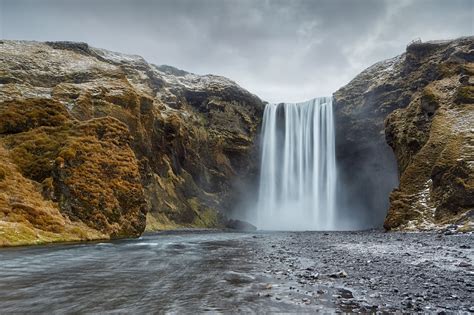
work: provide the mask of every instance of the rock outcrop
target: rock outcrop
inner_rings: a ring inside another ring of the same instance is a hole
[[[399,185],[390,195],[390,202],[384,224],[386,229],[428,229],[454,223],[466,229],[472,229],[474,200],[474,37],[468,37],[455,40],[410,44],[403,55],[374,65],[363,72],[347,85],[335,93],[335,111],[337,131],[337,151],[341,176],[348,185],[341,190],[346,192],[349,200],[362,200],[362,207],[369,209],[369,213],[384,213],[386,209],[384,201],[391,186],[395,184],[394,176],[398,173]],[[393,149],[398,167],[392,162],[393,156],[385,142]],[[366,198],[357,199],[358,194]]]
[[[181,227],[222,227],[228,220],[223,217],[237,205],[239,191],[258,177],[258,155],[255,144],[263,112],[264,102],[228,79],[211,75],[200,76],[168,66],[156,66],[137,56],[125,55],[91,47],[84,43],[54,42],[0,41],[0,245],[11,245],[138,236],[145,230]],[[474,215],[474,39],[470,37],[449,41],[410,44],[403,55],[375,64],[333,95],[336,126],[336,148],[340,180],[338,208],[343,209],[345,219],[366,223],[364,227],[383,225],[388,229],[428,229],[453,223],[467,230],[471,229]]]
[[[213,227],[222,224],[221,215],[231,209],[235,199],[233,184],[255,176],[257,163],[254,144],[263,110],[263,103],[256,97],[226,78],[211,75],[199,76],[167,66],[155,66],[136,56],[125,55],[91,47],[84,43],[50,42],[0,41],[0,148],[5,159],[0,160],[0,185],[8,185],[9,190],[0,190],[0,238],[6,245],[40,241],[91,239],[140,235],[145,230],[183,226]],[[33,213],[46,213],[59,222],[53,229],[35,222]],[[19,179],[29,184],[23,191],[8,184]],[[26,228],[31,237],[16,242]],[[22,204],[30,210],[19,211],[18,204]]]

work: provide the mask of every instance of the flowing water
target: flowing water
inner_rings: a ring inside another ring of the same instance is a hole
[[[269,234],[248,234],[211,231],[191,232],[170,232],[144,236],[139,239],[97,243],[43,246],[0,249],[0,313],[101,313],[105,312],[136,313],[195,313],[223,311],[234,312],[299,310],[301,298],[294,294],[297,303],[273,299],[265,294],[275,294],[279,289],[278,284],[273,284],[273,289],[269,289],[273,280],[266,273],[274,263],[264,262],[263,255],[270,259],[266,252],[273,249],[268,243]],[[288,286],[279,286],[287,290]],[[317,309],[325,308],[324,304]]]
[[[0,249],[0,314],[23,313],[59,314],[68,313],[122,313],[133,314],[154,313],[198,314],[203,312],[218,313],[269,313],[276,312],[299,313],[371,312],[388,313],[439,312],[456,313],[462,310],[467,314],[473,303],[473,264],[474,254],[472,234],[441,237],[432,233],[385,233],[381,231],[347,232],[276,232],[234,233],[222,231],[176,231],[143,236],[139,239],[83,244],[69,244]],[[347,276],[340,276],[343,269]]]
[[[330,230],[335,229],[335,198],[336,176],[334,125],[332,106],[332,98],[322,97],[301,103],[291,103],[269,104],[265,108],[263,120],[261,166],[259,197],[257,207],[257,228],[268,230]]]

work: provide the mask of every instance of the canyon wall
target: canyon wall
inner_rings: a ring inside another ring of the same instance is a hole
[[[451,224],[457,225],[460,229],[469,230],[473,228],[474,182],[474,37],[468,37],[450,41],[418,42],[408,45],[405,54],[373,65],[335,93],[336,146],[341,183],[340,194],[347,199],[342,199],[341,207],[349,212],[355,208],[357,216],[371,217],[375,224],[383,222],[386,229],[430,229]]]
[[[84,43],[54,42],[0,41],[0,245],[11,245],[138,236],[144,231],[180,227],[216,227],[224,225],[225,218],[242,200],[241,192],[257,191],[252,185],[258,177],[258,135],[264,107],[263,102],[228,79],[212,75],[199,76],[168,66],[156,66],[137,56],[125,55],[91,47]],[[472,229],[474,196],[474,108],[474,44],[472,36],[451,41],[411,43],[403,55],[373,65],[334,94],[334,107],[339,184],[338,191],[338,226],[352,228],[380,227],[383,223],[386,229],[427,229],[454,224],[465,230]]]
[[[257,166],[255,142],[264,106],[261,100],[226,78],[212,75],[199,76],[167,66],[156,66],[137,56],[125,55],[91,47],[84,43],[52,42],[0,41],[0,187],[0,246],[57,241],[138,236],[145,230],[180,227],[213,227],[223,225],[224,213],[231,211],[240,190],[235,185],[244,186],[257,175]]]

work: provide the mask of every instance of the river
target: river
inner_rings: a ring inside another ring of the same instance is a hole
[[[74,312],[85,313],[113,312],[142,313],[148,312],[169,313],[296,311],[311,311],[360,310],[364,311],[425,310],[468,310],[473,304],[473,235],[445,236],[428,233],[413,234],[372,232],[305,232],[237,233],[217,231],[179,231],[146,235],[138,239],[93,243],[38,246],[0,249],[0,312],[70,313]]]

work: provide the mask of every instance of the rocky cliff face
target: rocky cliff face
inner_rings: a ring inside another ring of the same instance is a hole
[[[0,222],[3,228],[0,238],[5,244],[17,244],[28,229],[25,242],[130,236],[139,235],[144,230],[180,226],[216,226],[220,224],[221,214],[231,209],[234,199],[233,184],[244,178],[252,178],[256,173],[255,139],[263,110],[263,102],[228,79],[211,75],[199,76],[167,66],[155,66],[136,56],[124,55],[90,47],[83,43],[56,42],[48,43],[13,41],[1,41],[0,46],[0,150],[5,158],[0,161],[0,184],[10,188],[0,191]],[[44,226],[34,223],[35,213],[46,213],[60,223]],[[28,189],[17,189],[7,183],[17,182],[19,178],[28,185]]]
[[[363,72],[347,85],[335,93],[335,111],[337,131],[337,149],[341,175],[348,185],[342,188],[350,200],[358,200],[357,195],[366,196],[362,200],[362,206],[366,206],[370,213],[384,213],[386,209],[384,200],[395,181],[394,175],[398,173],[399,185],[390,195],[388,214],[384,222],[386,229],[426,229],[453,223],[465,229],[472,229],[474,200],[474,67],[474,38],[470,37],[457,40],[411,44],[404,55],[374,65]],[[393,156],[385,142],[393,149],[398,167],[392,162]]]
[[[221,224],[223,214],[232,209],[239,197],[236,192],[256,178],[258,157],[255,145],[264,107],[263,102],[228,79],[211,75],[199,76],[168,66],[155,66],[136,56],[125,55],[90,47],[85,43],[0,41],[0,245],[137,236],[145,230],[186,226],[212,227]],[[361,222],[361,228],[383,224],[388,229],[421,229],[455,223],[465,229],[472,229],[474,196],[474,39],[470,37],[451,41],[410,44],[403,55],[375,64],[334,94],[336,129],[336,148],[341,186],[339,207],[347,220]]]

